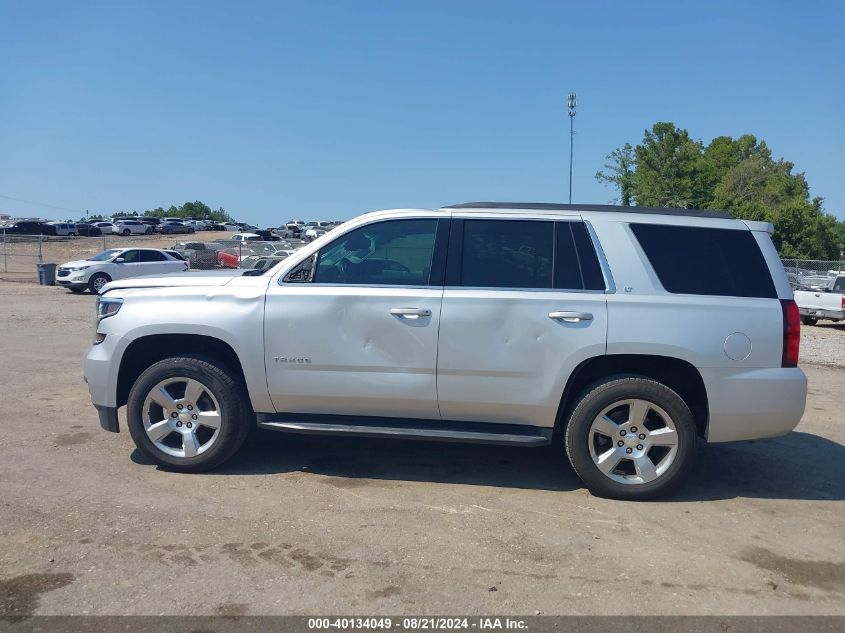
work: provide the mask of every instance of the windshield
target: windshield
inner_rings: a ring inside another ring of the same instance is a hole
[[[110,259],[123,250],[121,249],[108,249],[94,256],[87,259],[86,261],[105,261]]]

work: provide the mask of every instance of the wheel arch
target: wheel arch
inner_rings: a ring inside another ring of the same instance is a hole
[[[135,382],[142,372],[155,363],[169,357],[189,355],[197,355],[218,360],[234,373],[233,377],[245,386],[246,381],[241,361],[234,349],[227,342],[211,336],[194,334],[153,334],[140,337],[132,341],[123,352],[118,373],[116,393],[117,407],[127,404],[129,392]]]
[[[579,364],[570,376],[564,389],[558,409],[555,426],[556,430],[562,430],[572,411],[587,387],[602,379],[617,375],[641,375],[655,380],[664,384],[677,393],[687,403],[695,419],[697,434],[701,437],[705,438],[709,419],[709,407],[706,387],[700,372],[689,362],[673,357],[654,355],[626,354],[613,354],[593,357]]]

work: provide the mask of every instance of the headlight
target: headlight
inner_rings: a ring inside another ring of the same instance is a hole
[[[73,271],[81,271],[90,268],[90,265],[85,265],[87,266],[74,267],[72,267],[68,270]]]
[[[96,307],[96,319],[98,324],[105,318],[115,315],[120,309],[124,300],[119,298],[98,297]]]

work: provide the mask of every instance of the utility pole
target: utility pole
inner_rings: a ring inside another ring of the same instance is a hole
[[[568,109],[568,115],[570,119],[570,150],[569,173],[569,203],[572,204],[572,183],[573,165],[574,127],[574,118],[576,114],[576,94],[573,92],[568,95],[567,103]]]

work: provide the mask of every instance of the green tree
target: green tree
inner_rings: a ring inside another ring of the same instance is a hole
[[[810,188],[804,174],[794,172],[794,164],[782,158],[775,160],[765,142],[750,134],[734,138],[719,135],[706,146],[692,139],[687,131],[676,127],[673,123],[659,122],[644,132],[643,142],[632,148],[629,143],[609,154],[605,169],[596,173],[597,181],[617,187],[624,205],[631,202],[630,190],[637,205],[691,208],[721,208],[740,218],[771,222],[775,227],[774,241],[783,257],[814,259],[838,259],[845,248],[845,223],[824,212],[821,198],[810,199]]]
[[[643,142],[635,148],[636,160],[636,170],[634,180],[634,193],[638,206],[662,206],[688,208],[699,206],[702,202],[697,180],[702,149],[701,143],[691,139],[687,131],[676,128],[673,123],[660,122],[653,125],[652,130],[645,130]]]
[[[619,192],[619,201],[624,206],[631,206],[634,196],[634,181],[636,165],[636,154],[630,143],[626,143],[622,148],[617,148],[606,156],[607,162],[604,167],[606,171],[599,171],[594,175],[598,181],[615,187]]]

